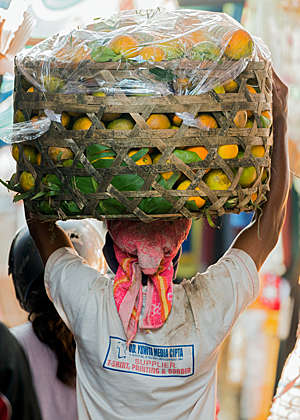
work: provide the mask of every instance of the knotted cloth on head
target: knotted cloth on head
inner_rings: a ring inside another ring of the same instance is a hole
[[[128,344],[134,339],[138,327],[142,329],[155,329],[161,327],[167,319],[172,307],[173,289],[173,274],[174,270],[172,262],[183,242],[186,238],[191,228],[191,219],[180,219],[172,222],[164,222],[160,221],[147,224],[141,222],[127,221],[108,221],[107,225],[109,233],[113,241],[115,254],[119,265],[114,281],[113,293],[116,306],[124,328]],[[142,272],[148,276],[146,300],[143,316],[140,320],[143,302]]]

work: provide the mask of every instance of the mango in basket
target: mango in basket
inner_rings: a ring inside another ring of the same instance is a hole
[[[224,88],[226,93],[233,93],[237,92],[239,87],[237,82],[234,80],[230,79],[225,83],[223,85]]]
[[[37,164],[38,152],[38,151],[34,146],[26,145],[27,146],[23,146],[23,152],[24,158],[33,164]],[[12,155],[17,162],[19,161],[19,146],[16,144],[15,143],[12,147]]]
[[[224,159],[232,159],[238,156],[238,154],[239,150],[237,145],[235,144],[231,145],[222,145],[218,147],[218,155]]]
[[[166,180],[170,179],[171,177],[174,173],[173,171],[167,171],[169,172],[165,172],[161,173],[161,176]],[[153,164],[155,164],[159,163],[159,161],[162,155],[162,153],[158,153],[153,159]],[[169,159],[165,162],[168,164],[170,164],[170,160]]]
[[[143,58],[144,60],[148,61],[157,62],[162,61],[166,58],[164,50],[161,47],[157,46],[146,46],[140,51],[139,56]]]
[[[119,54],[126,58],[131,58],[136,57],[139,53],[139,47],[138,43],[135,38],[129,35],[120,35],[115,37],[109,42],[108,47],[112,49],[114,53]]]
[[[61,147],[51,146],[48,149],[48,154],[51,160],[56,163],[66,160],[72,159],[74,158],[74,154],[71,149],[65,147]]]
[[[152,129],[168,129],[172,126],[171,125],[169,118],[164,114],[151,114],[149,118],[148,118],[146,122],[148,126]]]
[[[252,185],[255,181],[257,178],[257,174],[256,170],[254,166],[250,166],[252,167],[245,167],[242,172],[239,180],[239,184],[243,187],[248,187]]]
[[[144,148],[139,150],[137,149],[135,149],[128,152],[128,156],[132,158],[136,164],[136,165],[141,166],[146,165],[150,165],[152,164],[152,160],[148,152],[149,150],[148,148]]]
[[[193,211],[196,211],[204,206],[206,202],[206,200],[199,196],[195,196],[197,197],[190,197],[188,198],[186,203],[186,207]],[[182,182],[181,182],[177,188],[177,190],[187,190],[189,187],[191,183],[191,181],[190,180],[186,180]],[[199,187],[196,187],[195,190],[200,190]]]
[[[178,40],[174,40],[174,42],[170,41],[165,42],[159,45],[163,51],[164,55],[164,59],[169,60],[177,59],[181,58],[184,54],[184,50],[183,46]]]
[[[172,118],[172,124],[179,127],[181,126],[183,120],[178,116],[176,115],[175,114]]]
[[[179,39],[185,46],[186,48],[190,48],[196,44],[206,41],[206,37],[205,32],[200,29],[199,29],[187,34],[180,38]],[[197,24],[196,25],[200,23],[199,20],[193,23]],[[192,23],[187,23],[187,25],[190,25]]]
[[[87,117],[79,117],[74,123],[72,129],[75,130],[87,130],[91,127],[92,123],[92,121]]]
[[[23,171],[20,176],[19,180],[20,186],[23,191],[28,191],[32,190],[35,186],[35,179],[33,175],[29,172],[25,171]]]
[[[109,122],[119,118],[122,115],[119,113],[104,113],[102,117],[102,121],[107,122]]]
[[[256,157],[264,157],[265,153],[265,149],[264,146],[260,145],[255,145],[257,146],[252,146],[251,149],[251,154]]]
[[[226,45],[225,51],[225,55],[229,58],[236,60],[252,56],[254,45],[253,41],[250,35],[246,31],[242,29],[238,29],[233,32],[229,32],[224,35],[223,40],[224,45]]]
[[[236,116],[235,114],[234,120],[233,120],[236,127],[240,128],[244,128],[246,127],[247,119],[247,111],[243,110],[239,110],[241,111],[237,111]]]
[[[231,185],[231,182],[227,176],[222,170],[218,169],[213,169],[208,173],[204,176],[203,180],[208,186],[211,190],[228,190]]]
[[[226,93],[225,90],[224,86],[220,85],[222,86],[217,86],[213,89],[215,93],[220,94],[224,94]]]
[[[45,89],[48,92],[52,93],[60,91],[64,86],[64,84],[65,84],[63,80],[55,76],[45,76],[42,81]]]
[[[244,167],[240,177],[239,182],[240,185],[245,188],[250,186],[254,183],[257,178],[257,174],[256,170],[254,166],[249,166],[251,167]],[[242,158],[244,154],[243,150],[238,153],[238,158]],[[254,149],[254,153],[258,153],[258,154],[262,153],[260,148],[258,149]],[[235,169],[236,173],[237,169]],[[255,156],[255,154],[252,155]]]
[[[70,120],[70,116],[67,112],[63,111],[61,115],[61,123],[63,127],[67,128],[69,126]]]
[[[205,160],[205,159],[208,154],[208,153],[207,149],[203,146],[193,146],[195,147],[190,147],[185,150],[192,152],[193,152],[197,154],[201,160]]]
[[[17,123],[25,122],[25,118],[24,113],[20,110],[16,110],[16,112],[14,114],[14,122]]]
[[[199,61],[215,61],[219,59],[221,52],[220,48],[217,45],[210,41],[204,41],[197,44],[192,48],[190,53],[191,57],[192,60]]]
[[[199,128],[207,130],[214,128],[218,128],[218,124],[214,117],[212,115],[204,113],[201,113],[197,118],[197,123]]]
[[[248,90],[250,94],[257,94],[257,93],[254,87],[250,85],[247,84],[246,87]],[[247,110],[247,117],[250,118],[253,116],[253,112],[249,110]]]
[[[270,112],[268,111],[264,111],[261,113],[260,120],[263,128],[267,128],[271,126],[272,122],[272,116]]]
[[[107,126],[108,129],[117,130],[130,130],[134,127],[134,123],[130,120],[125,118],[119,118],[110,122]]]

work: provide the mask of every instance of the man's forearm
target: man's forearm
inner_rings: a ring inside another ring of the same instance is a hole
[[[30,233],[35,242],[44,263],[45,264],[52,253],[58,249],[64,247],[73,247],[73,246],[67,234],[53,222],[41,222],[27,218],[27,222]]]
[[[289,186],[289,172],[287,144],[286,140],[287,126],[286,118],[279,116],[274,121],[274,142],[272,158],[272,163],[270,187],[270,191],[268,195],[268,200],[264,206],[262,215],[258,218],[238,235],[232,245],[233,247],[245,250],[255,260],[258,271],[269,253],[276,244],[284,222]]]

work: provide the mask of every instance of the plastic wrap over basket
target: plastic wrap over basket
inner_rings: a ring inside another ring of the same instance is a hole
[[[99,218],[137,218],[144,221],[182,217],[192,217],[254,210],[264,201],[269,187],[272,119],[271,114],[271,72],[268,49],[262,42],[245,31],[235,20],[224,14],[186,10],[169,11],[157,9],[122,12],[108,20],[96,19],[86,27],[55,35],[17,56],[15,87],[15,123],[3,138],[14,145],[15,158],[18,162],[17,176],[9,186],[17,190],[36,214],[45,219],[94,217]],[[30,181],[23,190],[21,177],[25,178],[27,173]]]

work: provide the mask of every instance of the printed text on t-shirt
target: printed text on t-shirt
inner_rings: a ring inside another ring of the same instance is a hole
[[[103,368],[128,373],[159,377],[186,377],[194,374],[194,345],[187,345],[165,346],[151,345],[146,343],[134,341],[127,347],[125,339],[110,336],[109,344],[106,356],[103,364]]]

